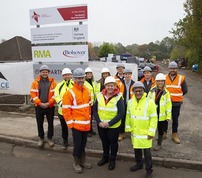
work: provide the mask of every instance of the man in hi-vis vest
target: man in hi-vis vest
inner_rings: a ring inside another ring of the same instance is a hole
[[[169,72],[166,76],[166,89],[170,92],[172,104],[172,138],[175,143],[178,144],[180,143],[180,139],[177,134],[178,130],[178,120],[180,113],[181,104],[183,103],[183,97],[188,91],[187,84],[185,80],[185,76],[178,74],[177,71],[178,66],[176,62],[173,61],[169,63],[168,68]],[[164,138],[168,138],[167,137],[168,122],[166,122],[164,130]]]
[[[133,86],[132,91],[133,89],[134,95],[129,101],[128,100],[125,128],[126,133],[127,132],[131,132],[131,139],[135,154],[135,157],[136,163],[134,166],[130,167],[130,171],[134,172],[140,169],[143,169],[143,163],[142,152],[144,152],[144,158],[146,173],[146,178],[148,178],[152,177],[152,158],[150,149],[152,146],[152,139],[155,135],[156,130],[157,126],[157,120],[156,105],[153,100],[150,99],[146,97],[145,88],[142,82],[137,81]]]
[[[55,93],[54,93],[56,104],[57,102],[58,108],[58,117],[60,121],[62,130],[63,145],[63,149],[67,149],[68,145],[68,128],[66,123],[62,114],[62,100],[63,96],[68,89],[73,87],[72,74],[71,70],[68,68],[64,68],[62,71],[62,75],[61,73],[63,80],[59,83],[58,83],[55,89]]]
[[[86,157],[85,152],[85,148],[87,140],[87,134],[89,133],[91,124],[91,96],[89,90],[84,86],[85,76],[85,72],[82,68],[78,68],[73,71],[73,74],[74,86],[71,88],[64,94],[62,102],[62,110],[63,116],[65,119],[68,128],[72,129],[73,143],[74,144],[73,153],[74,160],[73,167],[76,173],[82,173],[82,168],[84,168],[88,169],[92,168],[92,164],[90,163],[86,163],[85,160]]]

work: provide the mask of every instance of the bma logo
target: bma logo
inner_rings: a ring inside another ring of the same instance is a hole
[[[51,54],[49,50],[34,50],[34,58],[51,58]]]
[[[33,11],[34,15],[32,15],[32,17],[37,23],[40,17],[40,15],[35,12],[34,13]]]
[[[8,81],[0,71],[0,89],[5,89],[3,90],[9,89],[9,82]]]
[[[69,50],[65,50],[64,52],[63,50],[63,55],[67,57],[75,58],[79,58],[86,54],[86,51],[79,51]]]

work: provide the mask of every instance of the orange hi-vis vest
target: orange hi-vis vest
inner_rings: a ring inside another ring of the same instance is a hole
[[[41,78],[39,75],[32,83],[30,93],[30,95],[35,104],[35,106],[37,106],[41,104],[41,101],[39,97],[39,86],[40,88],[39,83]],[[55,102],[54,97],[54,90],[56,86],[56,83],[54,79],[50,77],[48,77],[48,79],[50,83],[49,91],[48,96],[48,101],[50,105],[49,107],[53,107]]]
[[[169,75],[167,73],[166,78],[166,88],[170,93],[171,97],[171,101],[174,102],[182,102],[183,100],[183,92],[181,86],[185,78],[183,75],[177,74],[178,75],[174,78],[173,82],[171,79]]]
[[[114,77],[118,88],[119,88],[120,93],[123,95],[124,89],[124,85],[120,79],[115,75]]]
[[[91,116],[91,96],[89,90],[84,86],[82,86],[82,87],[75,82],[74,81],[74,86],[71,88],[64,94],[62,102],[62,112],[65,120],[67,124],[68,128],[73,128],[80,131],[88,131],[90,130]]]
[[[151,84],[152,82],[150,89],[154,87],[155,85],[156,87],[156,82],[154,78],[152,76],[151,80]],[[143,83],[144,83],[145,79],[145,77],[144,77],[139,81]]]

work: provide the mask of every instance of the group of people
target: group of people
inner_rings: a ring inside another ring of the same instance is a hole
[[[136,171],[143,168],[143,159],[142,152],[144,152],[144,159],[147,178],[152,177],[152,158],[151,153],[152,143],[152,139],[155,135],[156,130],[158,127],[158,133],[157,144],[153,149],[157,151],[161,149],[163,139],[167,137],[168,122],[172,117],[172,138],[175,143],[181,143],[177,134],[178,128],[178,118],[180,114],[180,107],[182,103],[183,95],[187,94],[187,85],[184,76],[177,73],[177,63],[171,62],[168,67],[170,72],[166,75],[161,73],[157,74],[155,80],[152,76],[152,70],[147,65],[144,69],[144,77],[139,81],[132,80],[132,70],[125,67],[123,63],[116,65],[117,72],[115,76],[111,76],[109,69],[104,67],[101,72],[101,78],[97,81],[94,80],[92,69],[88,67],[84,71],[81,67],[76,69],[72,72],[69,68],[62,69],[62,76],[63,80],[57,84],[54,79],[49,76],[50,68],[46,65],[40,66],[40,75],[34,81],[31,86],[30,96],[35,104],[36,117],[39,139],[38,146],[43,147],[45,142],[44,135],[45,135],[43,126],[45,114],[48,122],[47,142],[51,147],[55,145],[52,139],[53,135],[54,104],[57,103],[58,109],[58,116],[60,120],[62,130],[63,146],[65,150],[68,146],[68,128],[72,130],[73,144],[73,156],[74,160],[73,167],[76,173],[81,173],[84,168],[91,169],[93,164],[86,162],[85,148],[87,141],[87,137],[96,134],[92,126],[92,118],[94,118],[97,124],[97,130],[102,143],[103,155],[101,159],[96,165],[102,166],[108,163],[108,170],[114,170],[116,166],[116,160],[118,149],[118,141],[124,140],[125,132],[130,132],[131,140],[134,149],[136,165],[130,167],[130,171]]]

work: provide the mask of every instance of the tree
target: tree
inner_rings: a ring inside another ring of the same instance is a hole
[[[175,29],[172,29],[173,36],[175,41],[178,46],[183,46],[186,50],[186,56],[184,56],[188,58],[189,65],[191,65],[195,63],[199,64],[199,68],[202,68],[202,1],[200,0],[187,0],[184,4],[184,9],[186,13],[186,17],[182,19],[178,21],[180,22],[175,23]]]
[[[126,48],[120,43],[118,43],[114,45],[114,47],[115,51],[119,54],[122,54],[127,52]]]
[[[113,46],[114,45],[112,45],[108,43],[104,43],[104,44],[100,46],[99,53],[99,57],[107,57],[109,53],[110,54],[115,54],[116,52]]]

